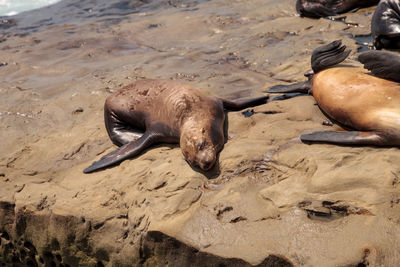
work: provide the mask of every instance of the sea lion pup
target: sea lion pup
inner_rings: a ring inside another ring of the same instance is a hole
[[[359,8],[368,7],[379,3],[379,0],[297,0],[296,5],[296,9],[298,13],[302,16],[307,17],[318,18],[322,17],[333,16],[353,10],[355,10]]]
[[[398,49],[400,48],[400,0],[381,0],[373,15],[371,23],[371,30],[373,38],[373,44],[375,48],[379,50],[383,48],[387,48]]]
[[[398,83],[400,75],[400,56],[389,52],[370,51],[360,54],[359,59],[366,67],[371,70],[373,75],[367,74],[363,69],[354,67],[332,67],[344,60],[350,52],[345,50],[345,46],[341,46],[341,41],[336,41],[330,44],[317,48],[312,55],[311,64],[314,73],[309,81],[286,86],[282,85],[272,87],[267,91],[272,93],[307,92],[312,94],[321,110],[334,121],[346,128],[355,130],[346,132],[335,132],[331,131],[317,132],[300,136],[301,141],[311,143],[315,142],[345,145],[366,145],[389,146],[400,146],[400,83]],[[388,80],[392,78],[396,81]]]
[[[156,143],[179,143],[184,157],[191,165],[199,167],[204,170],[208,170],[214,166],[218,152],[222,150],[225,139],[224,133],[225,111],[236,111],[252,106],[260,105],[267,102],[268,96],[246,99],[229,100],[208,96],[186,84],[171,80],[145,80],[138,81],[125,87],[106,98],[104,109],[106,128],[110,138],[114,144],[120,147],[116,150],[104,156],[82,172],[88,173],[111,166],[138,155],[150,146]]]

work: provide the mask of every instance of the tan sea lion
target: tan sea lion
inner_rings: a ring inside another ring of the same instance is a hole
[[[322,17],[332,16],[344,13],[353,10],[360,8],[371,6],[379,3],[379,0],[297,0],[296,5],[296,9],[300,16],[317,18]]]
[[[217,154],[223,147],[225,139],[224,133],[225,111],[236,111],[252,106],[263,104],[267,102],[268,96],[246,99],[228,100],[209,96],[186,84],[171,80],[140,80],[121,89],[107,98],[104,109],[106,128],[110,138],[119,148],[103,157],[84,170],[84,174],[111,166],[138,155],[150,146],[156,143],[179,143],[184,157],[191,165],[199,167],[204,170],[208,170],[214,166]]]
[[[340,125],[354,130],[346,132],[339,132],[327,131],[301,135],[300,139],[304,142],[311,142],[330,143],[344,145],[366,145],[389,146],[400,146],[400,56],[394,53],[389,52],[371,51],[360,54],[359,59],[363,64],[365,68],[370,69],[373,75],[368,74],[362,69],[354,67],[333,67],[345,59],[351,51],[346,51],[339,40],[332,43],[318,48],[313,52],[311,62],[314,73],[309,81],[288,85],[280,85],[270,88],[267,92],[276,93],[299,92],[307,92],[312,94],[321,110],[329,117]]]

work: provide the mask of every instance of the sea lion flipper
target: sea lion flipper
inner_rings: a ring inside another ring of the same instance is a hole
[[[319,132],[315,132],[310,134],[301,135],[300,138],[302,142],[309,143],[326,143],[342,145],[386,145],[385,139],[378,134],[374,132],[366,132],[354,131],[342,132],[324,131]]]
[[[140,118],[142,114],[130,111],[130,119],[129,123],[122,119],[128,117],[123,112],[119,112],[112,109],[112,101],[109,100],[104,107],[104,117],[106,129],[111,140],[116,146],[121,146],[138,139],[144,134],[144,130],[136,126],[140,125],[140,119],[136,120],[133,118]]]
[[[90,173],[119,163],[126,159],[131,158],[139,154],[145,149],[157,141],[157,136],[150,131],[146,131],[144,135],[138,139],[134,141],[128,143],[109,153],[104,156],[98,161],[94,162],[87,168],[82,172],[86,173]]]
[[[296,4],[296,9],[298,13],[302,16],[307,17],[317,18],[331,16],[337,15],[337,14],[333,9],[326,6],[322,4],[317,2],[307,1],[298,0]]]
[[[285,85],[276,85],[269,88],[268,90],[262,92],[273,93],[308,93],[311,88],[312,87],[310,82],[308,81],[304,82],[298,82],[293,84]]]
[[[241,98],[233,100],[221,99],[222,100],[224,109],[230,111],[237,111],[250,107],[261,105],[267,103],[269,96],[267,95],[268,96],[264,96],[253,98]]]
[[[385,51],[369,51],[360,54],[358,58],[359,61],[364,64],[364,68],[369,69],[374,76],[398,82],[400,82],[400,56],[396,53]]]
[[[341,40],[337,40],[326,45],[318,47],[313,51],[311,59],[311,63],[312,69],[315,74],[323,70],[333,66],[340,63],[345,60],[348,56],[352,50],[346,50],[346,46],[342,44]]]

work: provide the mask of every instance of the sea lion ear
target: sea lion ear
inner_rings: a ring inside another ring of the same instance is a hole
[[[202,133],[203,135],[206,131],[205,128],[202,128]]]

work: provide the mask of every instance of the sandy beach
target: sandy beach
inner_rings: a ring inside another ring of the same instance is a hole
[[[109,139],[104,124],[103,106],[106,98],[121,87],[139,79],[154,78],[180,80],[211,95],[228,98],[261,96],[269,86],[305,80],[303,73],[310,69],[311,52],[317,47],[339,39],[352,51],[345,64],[361,66],[356,60],[358,53],[368,49],[371,19],[375,6],[344,14],[344,20],[302,18],[296,13],[294,0],[132,1],[86,1],[64,0],[52,6],[19,14],[0,21],[0,265],[19,264],[23,266],[395,266],[400,260],[400,186],[399,148],[351,147],[322,144],[306,145],[299,140],[300,134],[342,128],[324,125],[326,119],[311,96],[300,96],[255,107],[253,116],[247,117],[240,112],[229,112],[228,139],[214,169],[203,173],[186,162],[178,145],[157,145],[144,153],[115,167],[91,174],[81,173],[92,162],[116,148]]]

